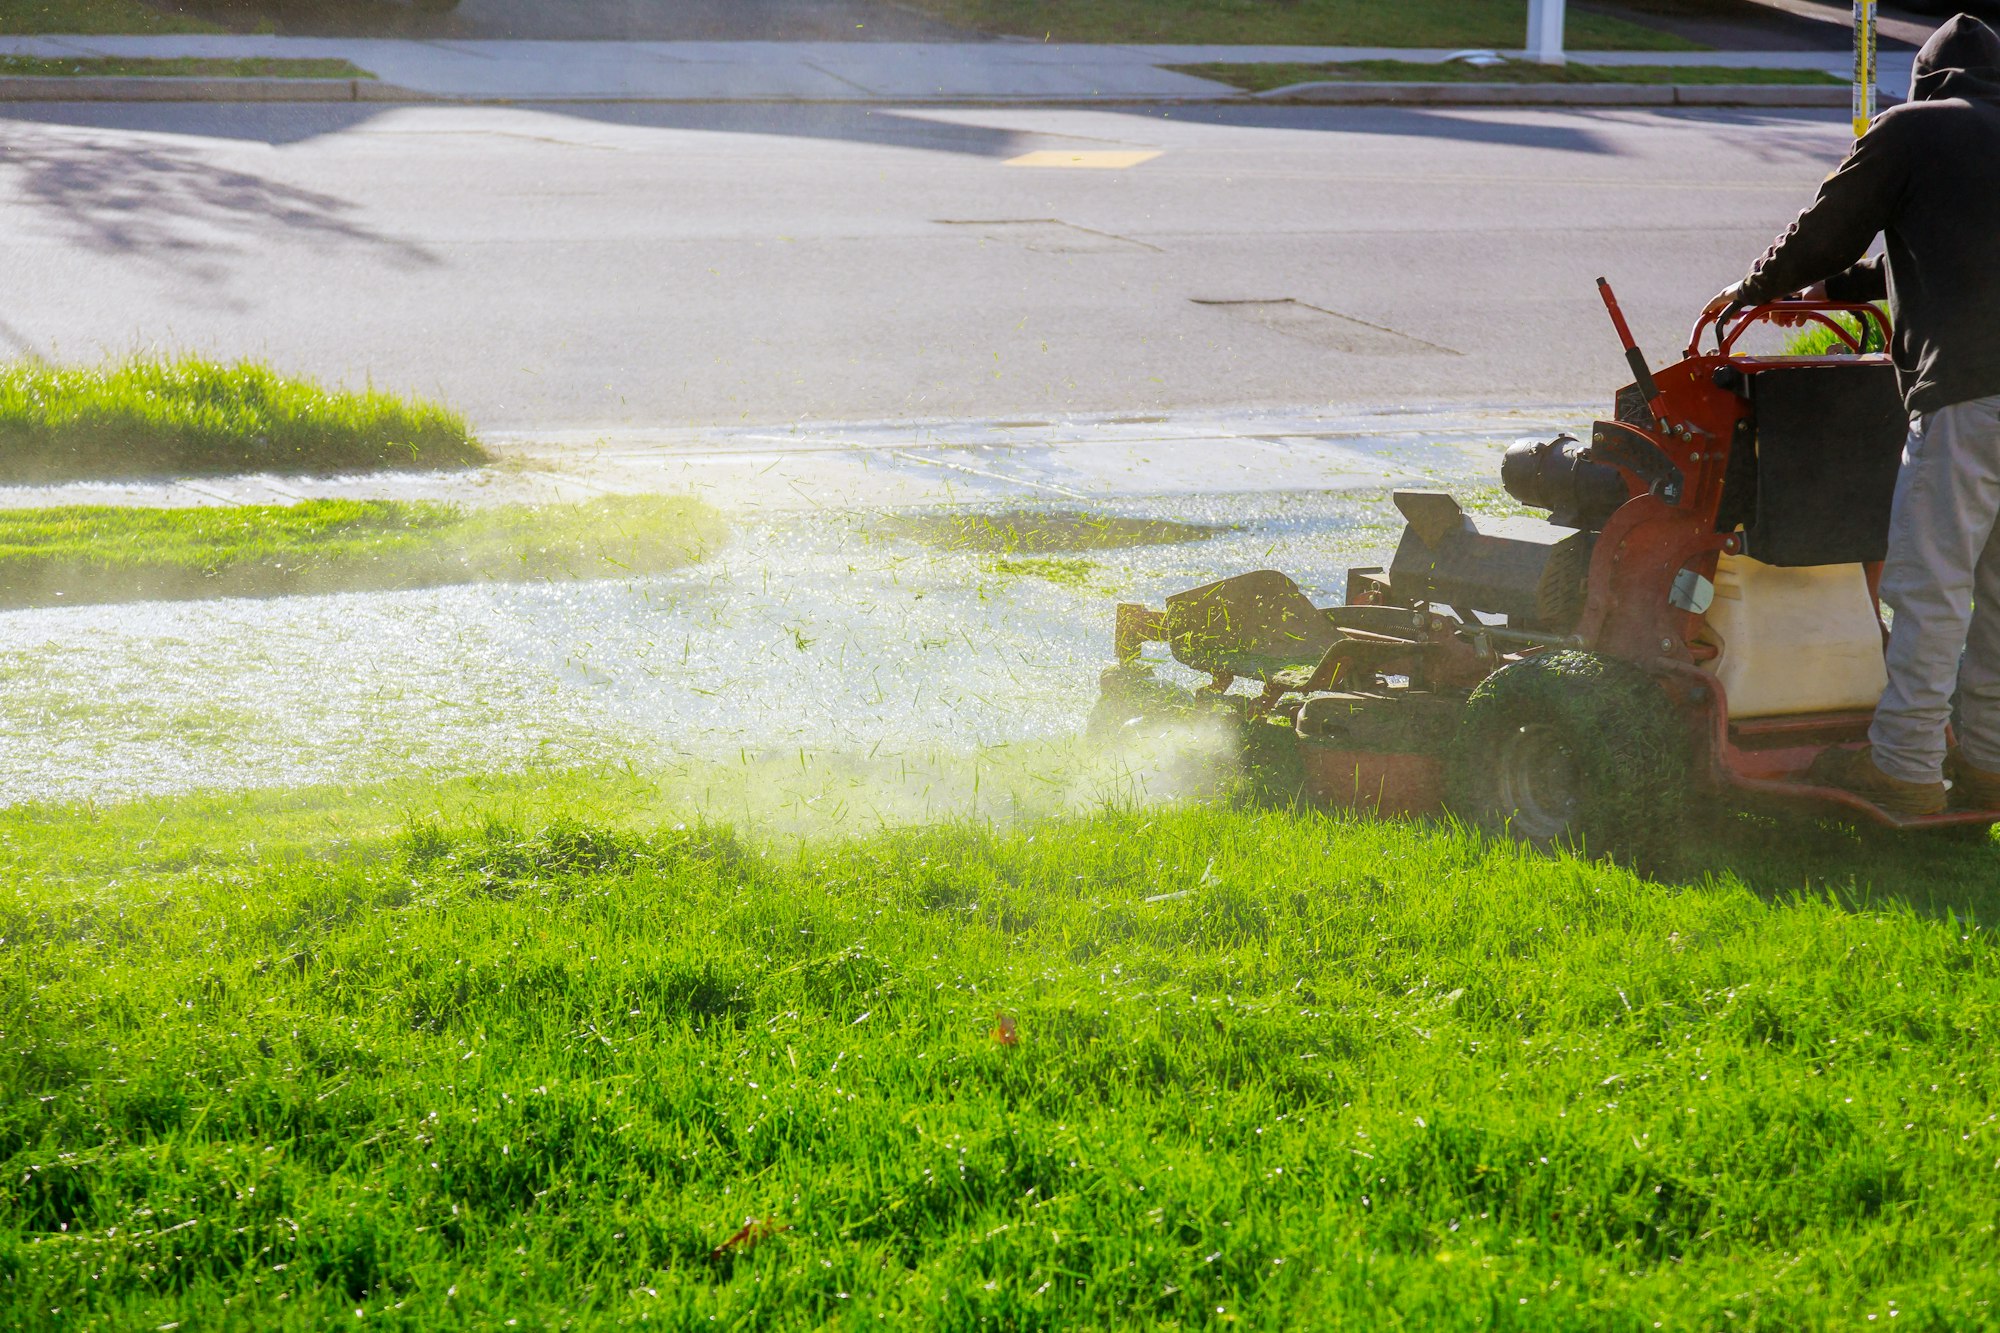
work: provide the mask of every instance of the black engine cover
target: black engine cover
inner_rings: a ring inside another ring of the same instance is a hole
[[[1391,594],[1398,602],[1427,602],[1504,616],[1512,627],[1560,633],[1572,628],[1582,613],[1592,538],[1587,532],[1560,529],[1544,521],[1515,518],[1471,518],[1448,493],[1400,490],[1393,499],[1409,522],[1390,568]]]

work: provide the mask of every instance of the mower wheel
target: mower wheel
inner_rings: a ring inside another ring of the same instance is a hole
[[[1104,671],[1100,682],[1101,694],[1088,719],[1085,732],[1089,739],[1101,742],[1113,739],[1128,725],[1165,719],[1181,719],[1194,715],[1197,701],[1190,691],[1157,679],[1148,664],[1134,662],[1114,667]]]
[[[1691,762],[1686,732],[1661,686],[1629,661],[1586,652],[1565,650],[1539,654],[1500,669],[1473,689],[1447,760],[1452,807],[1463,817],[1542,847],[1622,852],[1642,857],[1663,848],[1680,824],[1691,789]]]

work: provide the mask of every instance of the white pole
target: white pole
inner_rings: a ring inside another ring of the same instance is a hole
[[[1875,114],[1877,90],[1877,27],[1876,0],[1854,0],[1854,80],[1852,104],[1853,128],[1857,138],[1865,133]]]
[[[1565,0],[1529,0],[1526,52],[1530,59],[1544,64],[1559,65],[1566,63],[1564,51]]]

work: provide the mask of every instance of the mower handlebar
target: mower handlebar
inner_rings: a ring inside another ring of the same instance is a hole
[[[1704,309],[1691,334],[1685,356],[1699,356],[1702,337],[1711,326],[1715,327],[1718,354],[1730,356],[1740,336],[1754,324],[1784,320],[1797,324],[1814,323],[1831,330],[1848,350],[1859,355],[1866,340],[1867,322],[1872,321],[1881,334],[1882,346],[1888,346],[1892,330],[1887,315],[1874,304],[1862,302],[1836,302],[1823,299],[1779,300],[1737,310],[1733,316],[1725,314],[1725,306],[1718,300]],[[1840,314],[1853,315],[1863,324],[1859,335],[1833,317]]]

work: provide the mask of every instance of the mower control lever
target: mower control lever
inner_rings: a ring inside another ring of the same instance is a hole
[[[1636,343],[1607,279],[1600,277],[1597,281],[1598,289],[1619,337],[1640,393],[1647,403],[1654,419],[1664,432],[1668,425],[1663,398],[1643,353]]]

